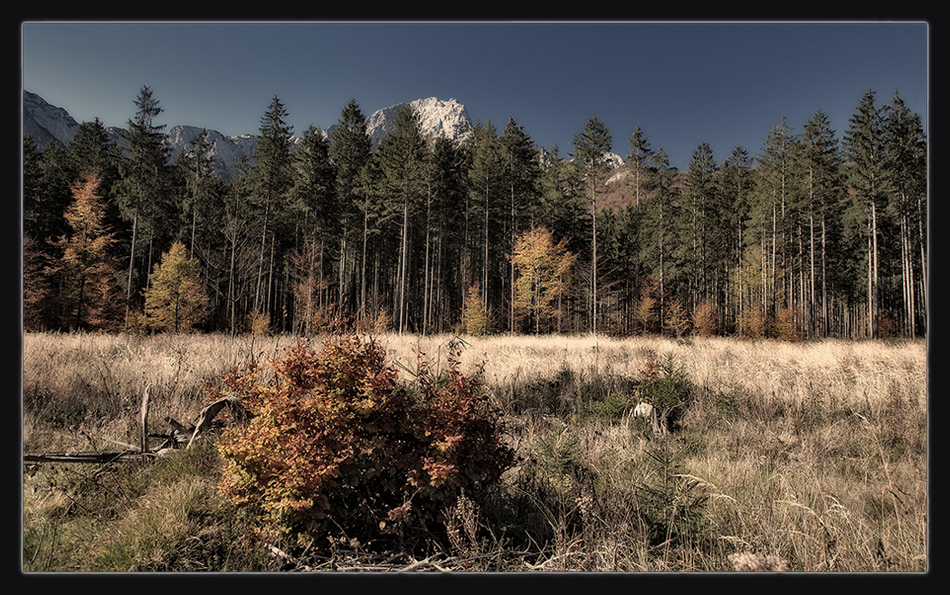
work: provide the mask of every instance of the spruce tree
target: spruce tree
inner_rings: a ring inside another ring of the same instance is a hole
[[[483,301],[488,304],[493,302],[498,292],[497,276],[493,274],[496,270],[497,259],[493,258],[492,247],[498,245],[494,239],[501,222],[505,220],[504,214],[506,205],[503,177],[503,165],[500,142],[493,124],[490,120],[484,123],[477,123],[467,143],[470,159],[470,165],[467,171],[469,186],[469,195],[473,218],[477,216],[480,235],[478,243],[480,265],[478,269]],[[473,276],[477,271],[471,270]]]
[[[134,120],[130,120],[124,138],[126,146],[124,155],[119,164],[119,180],[116,185],[115,192],[122,217],[131,227],[131,236],[129,248],[129,267],[127,277],[127,315],[133,299],[144,285],[147,272],[151,265],[152,244],[165,231],[166,223],[172,220],[168,203],[170,198],[168,152],[164,139],[164,125],[156,124],[155,119],[164,111],[148,86],[143,86],[135,102],[138,109]],[[146,274],[139,278],[135,277],[138,247],[140,242],[148,246],[144,266]]]
[[[212,223],[215,215],[211,208],[218,181],[213,146],[209,141],[207,129],[203,129],[178,156],[175,162],[177,178],[180,182],[178,202],[178,210],[180,217],[180,227],[178,239],[187,245],[190,258],[194,258],[199,231],[205,224]]]
[[[849,127],[845,134],[847,184],[854,198],[853,207],[863,221],[866,232],[867,326],[867,336],[873,339],[878,338],[880,309],[879,254],[879,217],[884,203],[886,186],[883,144],[883,121],[880,108],[875,105],[875,93],[871,89],[863,95],[855,112],[849,120]]]
[[[886,213],[891,220],[896,222],[897,230],[896,237],[899,244],[900,282],[902,330],[905,336],[915,337],[926,318],[922,315],[926,310],[926,225],[927,167],[927,143],[919,116],[908,109],[896,91],[887,107],[883,125],[885,166],[889,180],[886,207]]]
[[[719,169],[710,147],[707,142],[701,142],[693,153],[686,176],[684,192],[686,202],[685,225],[686,231],[681,245],[685,248],[686,257],[684,260],[688,268],[690,289],[687,302],[683,305],[691,312],[704,300],[710,298],[710,288],[712,273],[718,272],[717,267],[712,267],[718,256],[715,252],[720,250],[721,228],[719,221],[719,199],[716,176]]]
[[[675,186],[678,171],[671,167],[666,151],[661,147],[652,154],[649,160],[649,174],[646,181],[646,188],[651,196],[645,215],[644,229],[649,231],[644,241],[645,262],[652,264],[649,271],[656,280],[655,299],[657,300],[656,309],[657,321],[665,320],[669,289],[679,277],[679,271],[670,265],[670,253],[674,244],[674,229],[672,224],[678,217],[679,190]]]
[[[591,241],[592,252],[591,261],[591,295],[590,328],[593,333],[597,333],[598,307],[598,270],[597,206],[598,184],[602,182],[601,177],[608,168],[607,153],[611,150],[612,140],[609,131],[604,122],[595,115],[585,122],[584,129],[573,137],[574,152],[573,156],[579,163],[583,170],[588,192],[588,199],[591,205],[592,228]]]
[[[261,119],[257,144],[254,152],[255,164],[253,169],[255,184],[254,198],[260,222],[260,241],[257,277],[253,309],[257,314],[268,315],[276,303],[273,294],[275,261],[283,257],[283,243],[278,247],[278,241],[286,237],[286,227],[289,223],[288,196],[291,185],[291,169],[292,165],[291,148],[293,142],[292,127],[286,123],[288,112],[278,97],[274,96],[268,109]]]
[[[837,139],[826,114],[819,110],[805,124],[801,141],[801,153],[804,197],[808,227],[810,298],[807,310],[810,333],[827,336],[829,312],[828,261],[830,236],[833,231],[832,223],[839,218],[838,205],[841,200],[841,187],[840,178],[841,162]]]
[[[366,316],[369,239],[374,233],[381,214],[377,200],[370,188],[372,143],[367,131],[366,120],[357,102],[352,98],[342,110],[339,122],[330,139],[330,157],[336,170],[337,228],[333,237],[339,245],[338,267],[339,273],[339,297],[341,308],[348,288],[347,271],[350,267],[347,263],[348,240],[353,228],[359,225],[361,248],[360,252],[359,309],[361,319]]]
[[[744,228],[748,210],[749,193],[751,186],[751,160],[746,150],[741,146],[736,146],[723,163],[721,169],[723,200],[729,214],[728,221],[723,223],[729,227],[731,238],[729,252],[730,264],[732,272],[730,277],[731,281],[728,295],[730,299],[729,318],[726,324],[737,324],[744,305],[742,287],[737,283],[742,265],[743,251],[745,244]]]
[[[516,237],[525,229],[531,227],[534,216],[537,193],[537,181],[540,174],[536,150],[530,136],[525,133],[522,126],[510,118],[500,139],[500,144],[503,167],[504,184],[508,198],[509,213],[506,225],[508,232],[505,237],[508,246],[514,248]],[[510,294],[509,329],[513,331],[515,319],[515,268],[511,262],[509,286]]]
[[[389,209],[401,223],[399,234],[400,241],[396,280],[396,288],[394,308],[396,312],[395,322],[400,333],[407,332],[410,305],[407,298],[410,286],[409,269],[411,262],[409,255],[411,248],[410,235],[416,227],[410,225],[419,202],[425,193],[426,144],[422,134],[417,113],[411,105],[406,104],[399,109],[395,119],[393,132],[384,137],[377,148],[381,168],[383,189],[389,200]]]
[[[338,226],[339,216],[335,190],[335,169],[329,157],[329,142],[321,130],[309,126],[293,154],[293,186],[291,190],[291,209],[296,214],[298,239],[290,262],[292,275],[305,275],[307,281],[313,288],[313,296],[308,295],[309,313],[304,317],[309,320],[313,318],[312,313],[327,307],[326,290],[330,276],[326,265],[329,259],[325,258],[326,249]],[[299,269],[298,264],[306,264],[304,272]],[[295,309],[295,318],[300,317],[299,309]],[[300,326],[300,321],[295,321],[295,326]]]

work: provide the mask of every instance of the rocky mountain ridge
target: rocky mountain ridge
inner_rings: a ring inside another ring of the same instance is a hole
[[[39,148],[54,140],[64,147],[69,144],[80,125],[65,109],[50,104],[37,94],[24,90],[23,107],[22,135],[31,135]],[[441,135],[460,142],[472,131],[473,123],[464,105],[454,99],[444,100],[432,97],[406,102],[418,110],[422,132],[430,138]],[[207,130],[208,140],[218,164],[219,172],[227,178],[242,153],[251,159],[257,142],[257,136],[253,134],[226,136],[214,130]],[[366,119],[367,130],[374,148],[385,135],[394,129],[395,115],[405,102],[375,111]],[[168,128],[166,139],[170,150],[172,160],[194,140],[204,128],[188,125],[178,125]],[[121,146],[125,129],[111,126],[105,128],[114,141]],[[331,135],[337,126],[333,125],[324,130],[324,134]],[[295,143],[301,139],[294,137]]]
[[[395,115],[402,106],[408,104],[414,107],[418,113],[423,134],[432,139],[439,135],[461,142],[472,132],[474,125],[465,106],[453,98],[446,100],[431,97],[397,104],[378,110],[366,118],[367,130],[374,148],[382,138],[394,130]],[[168,128],[166,138],[172,159],[188,147],[202,130],[207,130],[208,139],[217,162],[218,173],[225,179],[230,178],[242,153],[251,161],[257,142],[257,136],[253,134],[226,136],[217,131],[190,125],[177,125]],[[65,147],[69,144],[80,125],[65,109],[50,104],[37,94],[24,90],[22,130],[23,135],[31,135],[39,148],[54,140]],[[112,126],[103,126],[116,144],[122,145],[125,129]],[[623,164],[623,159],[612,152],[607,159],[616,167]],[[338,126],[334,124],[323,131],[329,137]]]

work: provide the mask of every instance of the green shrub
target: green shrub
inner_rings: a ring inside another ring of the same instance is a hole
[[[640,401],[642,391],[636,386],[632,391],[610,391],[603,400],[595,402],[591,404],[591,413],[597,417],[608,420],[613,420],[618,419],[635,408]]]
[[[385,349],[374,341],[353,337],[328,339],[320,353],[302,345],[267,365],[253,365],[245,371],[234,371],[222,380],[227,388],[209,396],[217,399],[224,391],[240,396],[252,419],[244,426],[232,425],[217,444],[226,464],[220,488],[234,504],[253,510],[263,522],[263,529],[296,538],[299,544],[334,533],[365,542],[381,541],[435,519],[464,490],[470,497],[495,481],[513,463],[513,451],[503,443],[500,414],[486,402],[479,381],[458,371],[458,353],[450,354],[448,374],[435,375],[423,360],[411,384],[399,382],[396,370],[385,362]]]

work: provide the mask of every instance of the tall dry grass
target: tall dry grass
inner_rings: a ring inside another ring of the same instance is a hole
[[[451,348],[460,346],[462,370],[481,373],[492,398],[506,411],[511,441],[521,456],[495,499],[457,519],[455,548],[473,554],[474,570],[716,571],[760,569],[803,571],[925,571],[928,567],[927,351],[925,342],[851,342],[831,340],[795,343],[709,338],[676,341],[660,337],[479,337],[378,335],[402,373],[411,376],[419,353],[445,367]],[[186,419],[200,410],[203,387],[235,365],[276,354],[297,343],[294,338],[186,335],[126,336],[37,333],[23,336],[24,450],[86,450],[90,442],[104,438],[135,443],[139,402],[145,385],[152,384],[152,418]],[[668,357],[683,369],[690,383],[689,405],[670,438],[657,438],[641,420],[596,414],[596,405],[630,392],[651,355]]]

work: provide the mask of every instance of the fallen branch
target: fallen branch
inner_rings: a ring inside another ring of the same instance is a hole
[[[141,410],[141,443],[139,447],[109,439],[110,442],[129,447],[128,450],[113,452],[68,453],[64,452],[24,454],[24,462],[106,463],[139,460],[150,460],[172,452],[173,448],[164,448],[170,440],[175,445],[185,444],[186,448],[192,444],[198,435],[208,430],[221,410],[226,407],[240,414],[240,398],[230,396],[220,399],[201,410],[196,426],[186,427],[170,417],[164,419],[173,428],[168,435],[148,433],[147,417],[149,408],[151,384],[145,387]],[[157,452],[150,452],[148,445],[148,438],[165,438],[166,442]]]

